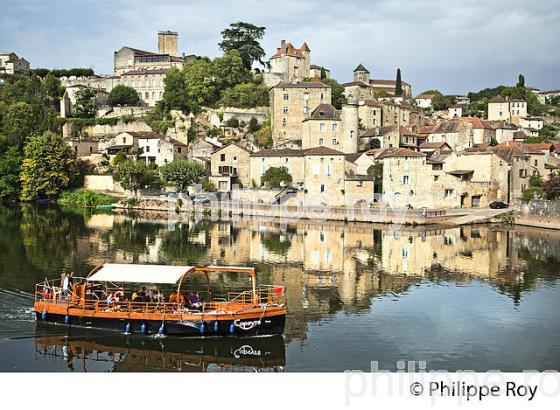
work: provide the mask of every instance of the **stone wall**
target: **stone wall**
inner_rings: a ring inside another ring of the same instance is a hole
[[[124,193],[124,189],[116,182],[112,179],[114,178],[110,175],[86,175],[84,178],[84,188],[92,191],[103,192],[113,192]]]
[[[220,127],[221,123],[219,116],[220,113],[223,113],[223,121],[226,122],[231,118],[235,118],[239,121],[248,124],[252,117],[256,118],[259,124],[266,122],[269,117],[269,107],[259,107],[247,109],[231,107],[223,107],[221,108],[208,110],[208,119],[210,124],[215,127]]]
[[[560,201],[534,200],[527,203],[519,201],[515,203],[514,207],[515,221],[516,224],[534,226],[555,229],[560,229]]]

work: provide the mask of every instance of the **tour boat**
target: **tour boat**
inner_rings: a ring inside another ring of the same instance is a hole
[[[96,267],[84,278],[59,279],[54,283],[47,280],[36,285],[34,309],[37,320],[65,325],[108,329],[129,333],[194,336],[252,336],[282,334],[284,330],[286,310],[284,286],[257,285],[255,268],[210,266],[206,267],[107,263]],[[224,275],[228,273],[250,276],[250,288],[242,291],[228,291],[221,294],[212,291],[210,285],[210,274]],[[194,293],[194,289],[182,289],[186,278],[193,280],[200,275],[207,281],[202,283],[197,282],[197,286],[205,285],[206,290]]]

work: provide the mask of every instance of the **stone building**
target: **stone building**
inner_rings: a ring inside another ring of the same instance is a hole
[[[437,209],[471,207],[486,207],[495,200],[507,201],[509,168],[509,163],[492,151],[452,153],[440,159],[428,157],[425,153],[400,148],[387,150],[379,157],[383,159],[384,166],[383,177],[383,189],[384,199],[395,208],[404,208],[408,207],[413,209],[428,208]]]
[[[361,124],[364,129],[368,129],[377,128],[383,126],[382,121],[383,105],[381,102],[374,100],[361,100],[358,104],[358,111],[359,117]]]
[[[300,48],[296,48],[290,43],[282,40],[280,46],[269,60],[269,71],[264,76],[265,83],[270,86],[274,86],[280,82],[295,83],[311,77],[311,51],[305,41]],[[314,65],[314,73],[316,69]]]
[[[501,121],[500,120],[515,124],[519,124],[519,119],[527,116],[527,102],[521,99],[506,100],[501,95],[497,95],[488,102],[488,120],[491,121]]]
[[[65,88],[65,91],[60,101],[60,117],[65,118],[73,117],[75,113],[76,93],[81,90],[89,86],[81,84],[77,84]],[[104,89],[100,88],[92,88],[95,93],[94,102],[94,109],[96,110],[106,105],[107,103],[108,92]]]
[[[345,95],[349,100],[358,103],[359,101],[376,98],[378,94],[386,94],[392,97],[396,96],[395,95],[396,80],[371,79],[370,72],[360,63],[353,72],[353,81],[342,85],[345,87]],[[402,80],[401,82],[403,93],[402,97],[405,99],[410,99],[412,94],[411,85]]]
[[[153,107],[163,98],[164,86],[164,81],[167,69],[158,68],[156,69],[138,69],[125,72],[121,76],[114,79],[108,90],[109,91],[118,84],[128,86],[134,88],[137,92],[141,100],[146,106]]]
[[[158,34],[158,52],[147,51],[125,46],[119,50],[114,52],[114,75],[120,75],[128,71],[141,70],[168,69],[172,67],[182,68],[185,63],[190,60],[195,58],[195,56],[190,56],[180,55],[178,47],[178,33],[169,31],[160,31]]]
[[[328,69],[324,67],[312,64],[311,66],[310,64],[309,78],[313,78],[317,77],[321,79],[322,79],[322,73],[324,73],[326,79],[327,78],[331,78],[331,71]]]
[[[436,94],[424,93],[416,96],[414,100],[415,100],[416,104],[419,108],[430,109],[432,108],[432,101]]]
[[[25,58],[21,58],[14,52],[0,52],[0,74],[22,74],[30,72],[30,64]]]
[[[235,143],[231,143],[213,152],[211,156],[211,170],[209,180],[217,187],[219,191],[231,191],[233,185],[237,184],[241,187],[251,187],[250,170],[250,161],[251,151]]]
[[[294,83],[281,82],[271,88],[270,95],[272,138],[274,147],[291,140],[301,140],[302,132],[302,121],[316,108],[321,104],[331,104],[331,87],[318,81]]]

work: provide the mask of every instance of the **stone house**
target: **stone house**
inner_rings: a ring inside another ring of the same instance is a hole
[[[372,99],[377,95],[375,93],[384,92],[390,96],[394,96],[395,94],[396,81],[394,80],[370,79],[370,72],[360,63],[353,72],[353,81],[342,85],[345,87],[345,96],[352,102],[357,103],[364,100]],[[411,85],[403,81],[402,80],[403,99],[410,99],[412,94]]]
[[[158,34],[158,52],[147,51],[125,46],[119,50],[114,52],[114,75],[120,75],[131,70],[143,70],[168,69],[174,67],[181,69],[187,61],[195,58],[195,56],[181,56],[178,50],[178,33],[169,31],[160,31]]]
[[[347,104],[343,105],[340,111],[330,104],[320,104],[317,108],[312,111],[310,115],[305,118],[302,123],[302,149],[325,146],[347,153],[354,153],[358,151],[358,132],[359,128],[358,105]]]
[[[364,129],[368,129],[377,128],[382,126],[382,120],[383,104],[376,100],[361,100],[358,104],[358,113],[361,124]]]
[[[60,101],[60,117],[65,118],[73,117],[75,114],[76,96],[77,92],[83,89],[88,87],[82,84],[78,84],[71,86],[67,87]],[[108,93],[105,89],[91,88],[95,92],[94,103],[94,109],[96,110],[104,106],[106,106],[107,102]]]
[[[467,121],[460,121],[456,118],[455,120],[443,121],[436,125],[428,136],[426,142],[447,142],[454,151],[460,151],[474,146],[474,138],[472,124]]]
[[[312,64],[310,66],[309,74],[309,78],[314,78],[316,77],[321,78],[321,73],[324,71],[326,78],[331,78],[331,71],[328,69],[324,67]]]
[[[417,152],[402,148],[386,150],[380,157],[384,162],[383,185],[383,191],[384,199],[392,206],[398,208],[428,208],[437,209],[471,207],[486,207],[495,200],[507,200],[508,190],[508,175],[509,168],[507,162],[491,151],[454,153],[440,159],[430,160],[425,153]]]
[[[424,93],[416,96],[414,100],[415,100],[417,107],[426,109],[430,109],[432,106],[432,101],[435,96],[435,94],[429,94],[431,93],[425,94]]]
[[[136,144],[142,151],[138,158],[144,159],[147,164],[154,163],[159,167],[163,166],[178,159],[186,158],[188,154],[187,145],[179,141],[162,134],[152,133],[134,133]]]
[[[231,143],[215,151],[211,156],[211,170],[209,180],[217,187],[219,191],[231,191],[233,185],[236,184],[247,187],[251,186],[250,171],[250,161],[251,151],[235,143]]]
[[[270,89],[271,121],[273,145],[275,147],[287,141],[301,139],[302,129],[302,121],[309,116],[310,113],[321,104],[331,104],[331,87],[319,81],[292,83],[281,82]]]
[[[485,121],[479,118],[475,117],[462,117],[457,119],[458,121],[470,124],[471,128],[472,137],[472,141],[473,145],[486,144],[491,144],[492,139],[496,137],[496,130]]]
[[[520,99],[513,99],[509,101],[505,99],[501,96],[497,95],[488,102],[488,121],[498,121],[500,120],[509,122],[514,124],[518,124],[520,118],[527,116],[527,102]]]
[[[30,64],[25,58],[21,58],[14,52],[0,52],[0,74],[11,74],[28,73],[30,70]]]
[[[93,138],[72,138],[66,140],[67,144],[72,148],[77,158],[78,157],[85,157],[99,153],[99,141]]]
[[[531,131],[534,130],[538,131],[543,128],[544,124],[544,120],[542,117],[536,116],[527,116],[519,118],[518,123],[519,127],[526,129]]]
[[[271,86],[275,85],[279,82],[295,83],[300,82],[307,78],[311,77],[311,51],[307,43],[303,43],[300,48],[296,48],[290,43],[282,40],[280,46],[269,60],[269,72],[265,74],[265,83]]]
[[[494,130],[495,134],[496,141],[500,144],[504,142],[510,141],[514,141],[514,136],[517,130],[517,127],[504,121],[483,121],[486,125]]]
[[[188,155],[189,159],[210,159],[213,152],[218,149],[222,148],[222,143],[216,140],[207,137],[205,138],[199,138],[195,141],[191,142],[189,145]]]
[[[163,98],[164,86],[164,79],[168,69],[143,69],[127,71],[120,76],[120,78],[115,78],[115,84],[107,90],[109,91],[118,84],[128,86],[134,88],[137,92],[141,100],[146,106],[153,107]]]

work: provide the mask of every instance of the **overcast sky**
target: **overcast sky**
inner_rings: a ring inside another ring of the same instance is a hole
[[[353,1],[331,0],[239,0],[235,1],[211,0],[109,0],[87,1],[55,0],[0,0],[0,51],[12,50],[29,60],[32,66],[52,68],[93,67],[97,73],[112,73],[113,52],[125,45],[137,48],[157,51],[157,30],[173,30],[179,33],[180,52],[214,57],[219,54],[220,32],[233,21],[244,21],[267,27],[263,45],[269,57],[283,38],[298,47],[305,41],[310,45],[313,63],[330,68],[334,77],[341,82],[350,81],[353,69],[361,62],[369,69],[373,78],[394,79],[397,67],[401,68],[404,80],[412,84],[414,94],[434,87],[448,93],[461,93],[502,84],[515,84],[518,73],[524,73],[527,84],[543,89],[560,89],[560,0],[371,0]]]

